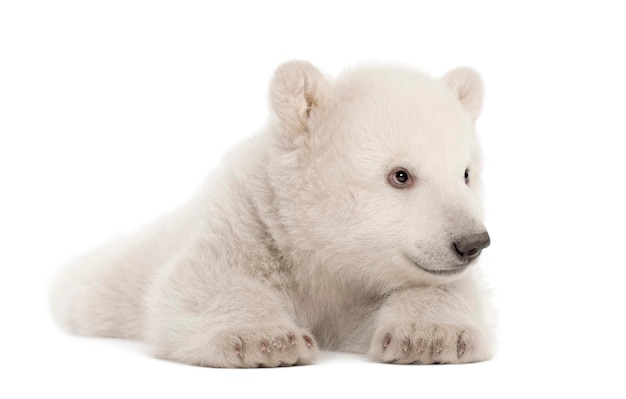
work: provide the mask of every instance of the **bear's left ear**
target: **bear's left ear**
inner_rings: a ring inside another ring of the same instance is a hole
[[[276,70],[270,87],[270,99],[273,112],[278,118],[289,133],[308,132],[311,113],[317,106],[327,99],[329,90],[329,83],[319,70],[310,63],[303,61],[292,61],[283,64]]]
[[[441,79],[458,99],[470,116],[472,123],[476,121],[480,114],[482,106],[484,91],[482,78],[479,73],[472,69],[467,67],[458,67],[446,73]]]

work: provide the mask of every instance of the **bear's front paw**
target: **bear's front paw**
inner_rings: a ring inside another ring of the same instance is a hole
[[[404,364],[467,363],[485,360],[489,357],[483,337],[476,329],[451,325],[437,324],[404,322],[382,328],[376,332],[369,351],[370,355],[384,362]]]
[[[311,334],[307,331],[298,327],[282,326],[260,326],[234,330],[218,334],[217,353],[210,365],[220,367],[274,367],[310,364],[314,360],[317,350],[317,345]]]

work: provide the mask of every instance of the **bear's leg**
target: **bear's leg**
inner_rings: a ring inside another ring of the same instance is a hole
[[[153,289],[148,298],[148,328],[147,339],[158,357],[195,365],[215,367],[273,367],[312,363],[318,349],[311,333],[297,325],[294,320],[292,307],[289,300],[277,290],[262,282],[249,277],[233,268],[202,264],[196,259],[175,265],[168,272],[155,279]]]
[[[397,292],[388,297],[379,312],[375,325],[374,332],[369,351],[370,356],[384,362],[408,364],[413,363],[422,364],[445,363],[467,363],[487,360],[490,356],[489,339],[481,302],[473,290],[464,283],[444,287],[426,287],[409,289]]]

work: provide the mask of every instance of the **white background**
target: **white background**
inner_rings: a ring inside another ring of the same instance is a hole
[[[616,2],[426,2],[260,2],[229,2],[227,7],[210,2],[162,1],[21,1],[0,2],[0,338],[1,397],[223,397],[288,397],[305,396],[398,397],[479,395],[483,397],[590,397],[624,397],[623,373],[626,354],[624,319],[626,265],[625,162],[626,108],[625,15]],[[256,370],[221,370],[185,366],[152,358],[142,344],[115,340],[70,337],[59,331],[48,315],[46,293],[49,277],[66,261],[116,234],[128,232],[188,199],[227,149],[262,126],[267,116],[266,87],[272,72],[281,62],[294,58],[309,60],[331,76],[362,60],[378,60],[409,63],[437,76],[458,65],[469,65],[482,72],[488,92],[478,125],[485,151],[486,210],[493,245],[483,254],[483,266],[494,291],[493,303],[499,314],[499,352],[491,362],[460,366],[399,366],[375,364],[364,356],[323,353],[315,366]]]

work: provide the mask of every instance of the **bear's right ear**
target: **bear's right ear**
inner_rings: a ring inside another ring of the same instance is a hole
[[[453,93],[468,113],[473,123],[475,123],[480,114],[482,106],[484,93],[484,88],[482,79],[479,73],[472,69],[467,67],[458,67],[446,73],[442,78],[442,81]]]
[[[329,84],[326,78],[310,63],[302,61],[292,61],[283,64],[276,70],[270,86],[270,99],[273,112],[289,133],[309,132],[309,120],[316,107],[328,98]]]

